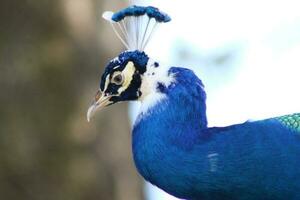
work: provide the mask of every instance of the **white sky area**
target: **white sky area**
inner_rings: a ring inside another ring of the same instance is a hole
[[[161,9],[171,16],[172,21],[167,24],[163,23],[146,49],[147,54],[151,57],[170,65],[184,67],[193,69],[206,86],[207,98],[207,111],[209,126],[221,126],[243,122],[247,120],[263,119],[290,113],[300,112],[300,14],[300,1],[284,0],[271,1],[265,0],[254,0],[250,1],[232,0],[223,1],[219,0],[146,0],[138,1],[137,5],[152,5]],[[169,200],[174,199],[147,183],[145,191],[149,200]],[[220,65],[210,61],[215,55],[227,55],[227,51],[233,53],[228,62]],[[132,104],[130,116],[134,116],[137,106]],[[179,56],[183,51],[185,56]]]

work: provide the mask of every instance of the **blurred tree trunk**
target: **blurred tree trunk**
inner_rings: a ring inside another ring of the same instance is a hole
[[[115,10],[125,6],[108,1],[105,6],[102,0],[45,0],[41,1],[31,0],[2,0],[0,4],[0,147],[0,193],[1,199],[44,200],[64,200],[68,199],[77,200],[109,199],[122,200],[135,200],[142,199],[142,182],[134,168],[131,156],[130,131],[125,104],[118,105],[103,111],[90,123],[86,123],[86,110],[94,93],[98,89],[100,76],[107,61],[118,54],[120,48],[110,29],[109,25],[100,20],[101,12],[105,9]]]

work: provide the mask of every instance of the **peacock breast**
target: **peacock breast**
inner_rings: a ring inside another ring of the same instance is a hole
[[[185,139],[179,140],[172,136],[176,135],[180,132],[185,132],[182,128],[169,125],[165,122],[159,122],[157,117],[151,117],[146,120],[142,120],[134,126],[132,137],[132,146],[134,162],[139,172],[146,180],[168,192],[178,197],[186,198],[189,195],[194,193],[198,188],[194,188],[205,179],[205,172],[208,172],[210,164],[208,162],[207,156],[205,152],[196,154],[194,153],[193,144],[181,141]],[[195,141],[192,137],[189,141]]]

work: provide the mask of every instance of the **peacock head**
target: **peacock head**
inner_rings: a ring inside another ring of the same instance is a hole
[[[143,93],[141,89],[143,80],[144,73],[147,71],[147,67],[149,64],[149,57],[143,52],[158,24],[169,22],[171,19],[168,15],[162,12],[157,8],[150,6],[145,7],[141,6],[131,6],[115,13],[108,11],[104,12],[103,17],[105,19],[111,24],[117,36],[127,49],[127,51],[123,52],[117,57],[109,62],[105,69],[100,81],[100,87],[94,99],[94,101],[88,110],[87,117],[89,121],[93,114],[98,110],[104,107],[123,101],[137,100],[141,97]],[[156,65],[155,62],[151,67]]]
[[[134,51],[127,51],[123,52],[117,57],[109,62],[105,69],[100,81],[100,87],[96,94],[93,102],[88,111],[87,117],[89,121],[91,117],[97,110],[105,107],[122,101],[126,101],[137,100],[142,94],[141,90],[142,78],[143,74],[146,72],[147,64],[150,58],[144,53],[136,50]]]

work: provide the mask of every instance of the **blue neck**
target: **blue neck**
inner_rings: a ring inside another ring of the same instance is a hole
[[[174,67],[169,69],[169,74],[173,74],[175,77],[175,83],[166,88],[158,86],[159,92],[165,93],[166,97],[148,110],[146,114],[141,114],[138,121],[135,125],[133,131],[133,153],[136,166],[145,179],[157,185],[159,184],[163,184],[163,180],[158,180],[163,172],[168,173],[166,166],[174,165],[174,156],[180,156],[180,152],[188,150],[198,141],[202,130],[207,128],[206,109],[205,101],[206,97],[202,83],[192,71],[187,69]],[[175,169],[173,173],[177,173]]]

